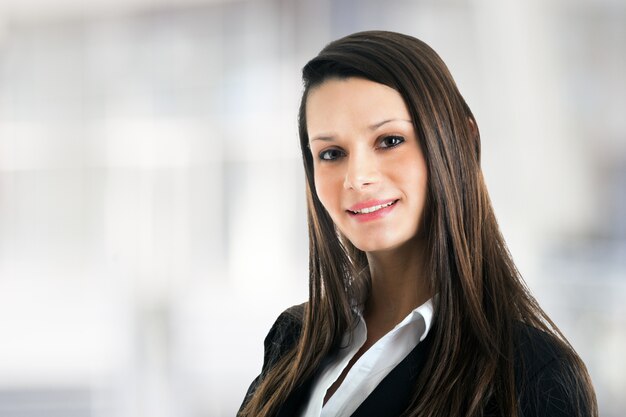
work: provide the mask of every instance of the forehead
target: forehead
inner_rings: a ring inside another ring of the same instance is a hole
[[[361,78],[352,77],[343,79],[332,78],[315,87],[309,91],[306,103],[306,112],[307,128],[309,135],[316,134],[320,130],[346,127],[359,127],[370,126],[383,120],[400,118],[401,119],[410,119],[409,113],[405,103],[398,91],[385,85]]]

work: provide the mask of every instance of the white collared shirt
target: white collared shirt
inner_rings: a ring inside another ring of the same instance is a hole
[[[356,328],[350,333],[343,336],[342,347],[332,361],[327,363],[315,379],[310,398],[306,406],[303,410],[302,417],[349,417],[372,392],[376,387],[413,349],[420,342],[424,340],[431,326],[434,309],[434,299],[432,298],[411,312],[396,326],[373,345],[355,362],[338,388],[324,406],[323,401],[328,389],[336,381],[352,358],[365,343],[367,336],[367,330],[365,321],[360,313]]]

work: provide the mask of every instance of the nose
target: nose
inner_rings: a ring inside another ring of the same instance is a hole
[[[349,189],[362,190],[366,187],[376,184],[379,180],[380,175],[377,166],[376,159],[372,152],[364,151],[360,151],[358,152],[353,152],[348,158],[348,165],[346,175],[344,181],[344,188]]]

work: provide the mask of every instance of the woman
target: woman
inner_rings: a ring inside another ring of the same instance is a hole
[[[303,68],[304,91],[299,114],[299,133],[307,181],[308,218],[310,245],[310,291],[308,303],[290,308],[281,314],[265,339],[265,356],[261,374],[253,381],[238,416],[527,416],[597,416],[595,397],[585,366],[568,342],[528,292],[499,231],[480,168],[480,141],[477,123],[443,62],[433,50],[417,39],[397,33],[374,31],[354,34],[331,43]]]

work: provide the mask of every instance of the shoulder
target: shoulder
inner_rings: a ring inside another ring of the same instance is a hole
[[[568,351],[558,339],[553,335],[524,323],[516,323],[513,334],[514,338],[515,361],[516,371],[521,372],[526,379],[531,379],[556,360],[568,356]]]
[[[280,314],[270,329],[264,341],[264,358],[261,373],[253,380],[248,389],[241,406],[237,415],[239,415],[255,392],[257,388],[267,374],[281,358],[291,349],[295,346],[300,336],[306,303],[293,306],[287,309]]]
[[[288,339],[294,336],[298,336],[301,330],[303,322],[306,303],[301,303],[303,304],[295,305],[283,311],[275,321],[266,337],[266,343],[270,342],[275,343],[287,338]]]
[[[301,333],[306,303],[302,303],[291,307],[282,312],[275,321],[264,340],[264,359],[262,373],[265,373],[285,354],[296,345]]]
[[[567,345],[551,334],[531,326],[521,323],[516,326],[514,334],[515,350],[515,362],[516,384],[523,416],[539,416],[554,417],[580,415],[591,415],[591,406],[588,393],[583,380],[584,366],[574,351]]]

